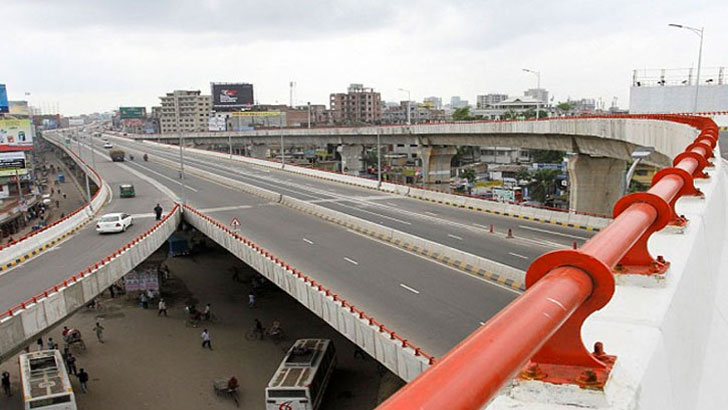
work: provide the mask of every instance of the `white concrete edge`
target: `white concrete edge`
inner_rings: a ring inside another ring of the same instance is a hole
[[[75,281],[69,279],[68,284],[59,286],[57,291],[49,292],[47,296],[38,298],[36,302],[29,303],[22,309],[15,311],[13,315],[0,317],[0,363],[29,345],[49,328],[56,325],[87,303],[142,262],[160,247],[176,229],[181,219],[181,208],[178,208],[167,220],[152,230],[150,234],[106,262],[99,261],[99,266]]]
[[[393,372],[405,380],[410,381],[429,366],[429,362],[425,357],[416,354],[412,347],[403,347],[401,342],[391,338],[389,333],[381,331],[377,326],[370,324],[368,320],[360,318],[358,314],[343,306],[342,302],[300,277],[296,276],[292,270],[286,268],[279,262],[248,245],[194,212],[184,212],[184,220],[190,224],[270,280],[342,334],[358,345],[369,354]]]

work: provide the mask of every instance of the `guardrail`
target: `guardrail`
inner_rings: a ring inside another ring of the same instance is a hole
[[[675,201],[684,196],[701,194],[694,184],[694,179],[707,177],[703,170],[709,166],[718,137],[718,126],[708,118],[674,115],[636,115],[628,118],[644,118],[685,123],[701,131],[692,144],[673,159],[673,167],[663,169],[654,176],[651,187],[647,192],[628,195],[619,200],[614,208],[614,221],[577,250],[560,250],[547,253],[533,262],[526,274],[526,292],[454,348],[433,366],[378,407],[379,410],[408,409],[437,409],[472,410],[483,408],[496,394],[503,385],[515,376],[527,380],[538,380],[554,384],[570,384],[594,390],[603,389],[617,357],[605,354],[602,344],[597,343],[593,352],[587,350],[581,339],[582,326],[587,317],[610,302],[615,288],[615,274],[658,276],[665,274],[670,263],[659,257],[654,260],[647,248],[647,242],[652,234],[680,218],[674,210]]]
[[[104,183],[100,175],[72,151],[67,149],[55,141],[48,139],[46,140],[57,146],[73,158],[75,162],[80,165],[99,188],[91,198],[91,207],[88,202],[64,217],[41,229],[29,233],[11,243],[0,247],[0,271],[8,269],[38,254],[79,229],[86,223],[92,219],[94,215],[108,198],[109,188]]]
[[[181,218],[180,206],[176,204],[167,214],[151,228],[102,259],[54,286],[14,306],[0,314],[0,362],[21,349],[34,337],[83,306],[153,253],[175,230]]]
[[[263,248],[239,234],[231,230],[225,225],[190,206],[184,205],[186,221],[280,287],[340,332],[405,380],[411,380],[434,362],[434,357],[426,353],[417,346],[313,279],[299,271]]]

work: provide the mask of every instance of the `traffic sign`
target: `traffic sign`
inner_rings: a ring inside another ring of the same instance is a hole
[[[236,230],[240,225],[241,224],[239,219],[237,217],[233,217],[230,224],[233,229]]]

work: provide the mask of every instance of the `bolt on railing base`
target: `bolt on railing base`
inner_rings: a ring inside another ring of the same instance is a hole
[[[515,380],[519,381],[532,380],[559,385],[569,384],[578,386],[585,389],[596,390],[603,390],[609,378],[611,371],[616,360],[616,356],[606,355],[601,355],[598,359],[605,363],[607,367],[601,368],[596,368],[543,363],[536,363],[531,360]]]

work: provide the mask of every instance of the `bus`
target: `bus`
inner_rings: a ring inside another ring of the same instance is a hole
[[[282,362],[266,388],[266,410],[318,410],[333,371],[336,365],[336,358],[334,346],[331,340],[325,339],[298,339],[286,354]]]
[[[19,355],[20,374],[24,397],[24,409],[59,410],[77,410],[75,398],[69,377],[64,364],[62,356],[59,350],[43,350]]]

